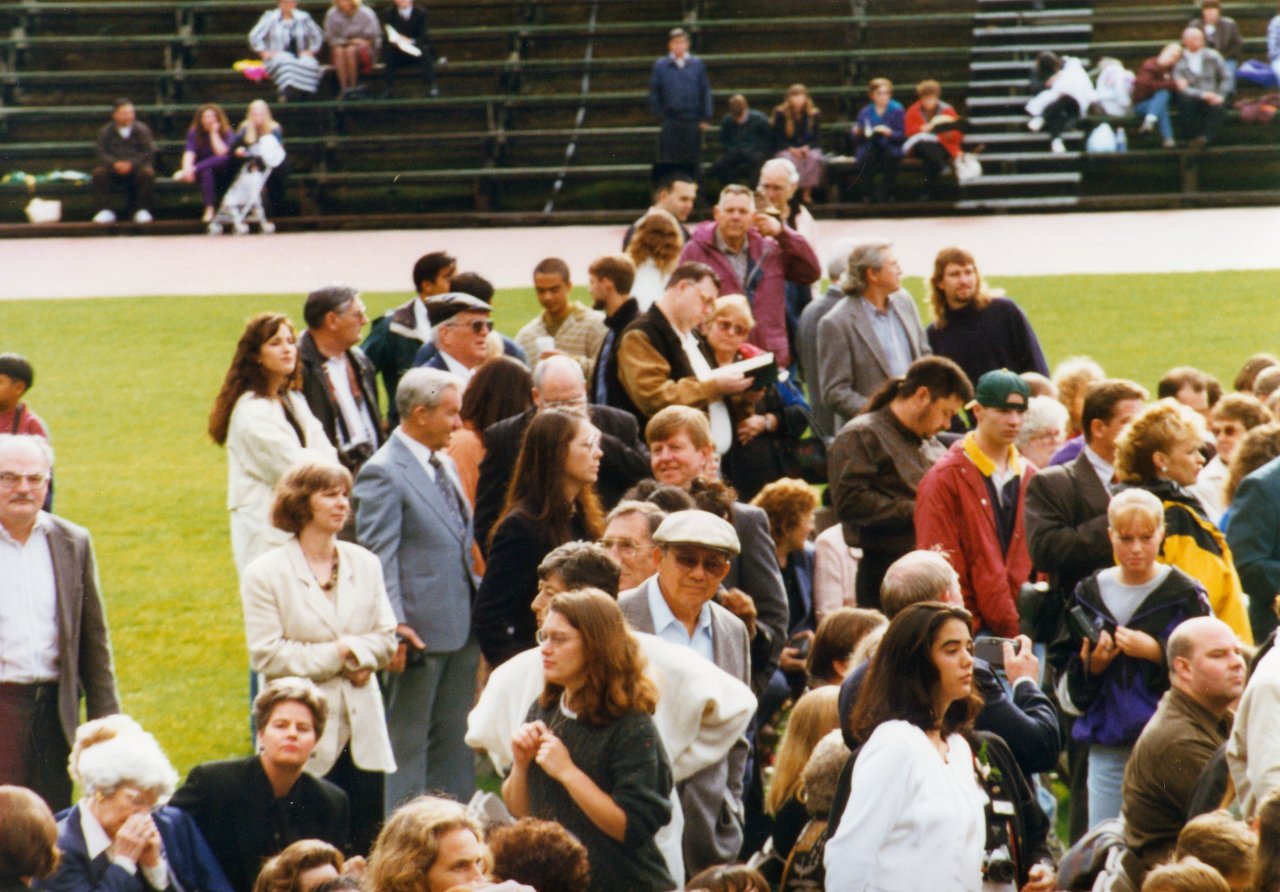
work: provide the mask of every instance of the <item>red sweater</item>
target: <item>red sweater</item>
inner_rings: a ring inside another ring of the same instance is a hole
[[[920,132],[932,117],[926,118],[921,106],[921,102],[917,101],[906,110],[905,117],[905,134],[908,139]],[[964,135],[961,130],[950,130],[937,135],[937,139],[947,150],[953,158],[959,155],[962,150]],[[945,102],[939,101],[933,115],[948,115],[954,117],[959,117],[954,108]]]
[[[1131,88],[1131,98],[1136,103],[1144,101],[1148,99],[1160,90],[1169,90],[1176,93],[1177,87],[1172,76],[1172,69],[1163,68],[1159,63],[1158,57],[1151,57],[1143,62],[1136,75],[1135,80]]]
[[[1027,486],[1036,469],[1022,460],[1015,523],[1007,554],[1002,553],[994,515],[984,475],[965,451],[965,440],[955,443],[924,477],[918,488],[914,517],[917,549],[944,549],[957,572],[966,607],[975,617],[975,631],[986,629],[1004,638],[1019,635],[1017,596],[1021,585],[1028,580],[1032,567],[1026,543],[1024,503]]]

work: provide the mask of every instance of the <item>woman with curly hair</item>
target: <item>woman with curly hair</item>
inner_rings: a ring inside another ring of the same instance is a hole
[[[294,328],[285,315],[265,312],[251,319],[244,329],[220,391],[211,410],[207,430],[214,442],[226,447],[229,465],[227,506],[230,512],[232,549],[236,567],[240,575],[253,559],[288,540],[288,534],[269,525],[274,486],[289,468],[304,459],[336,461],[336,452],[301,394],[301,372]]]
[[[1149,406],[1130,425],[1116,442],[1115,469],[1120,480],[1129,486],[1144,489],[1159,498],[1164,507],[1165,537],[1159,548],[1162,562],[1180,569],[1204,586],[1214,615],[1228,624],[1246,646],[1254,641],[1241,584],[1224,534],[1208,519],[1201,503],[1187,488],[1193,486],[1203,466],[1203,422],[1198,414],[1170,397]]]
[[[485,573],[474,602],[473,627],[483,653],[493,667],[535,645],[536,622],[530,607],[538,591],[537,566],[552,549],[571,540],[596,541],[603,533],[603,515],[594,488],[601,458],[600,433],[583,414],[557,409],[548,409],[537,413],[527,428],[500,519],[492,532]]]
[[[638,224],[626,250],[636,269],[631,294],[637,301],[641,312],[647,311],[656,299],[664,293],[668,279],[678,264],[684,240],[680,225],[674,216],[665,210],[653,209]]]
[[[342,875],[345,863],[344,855],[335,846],[318,839],[303,839],[293,843],[264,863],[254,883],[253,892],[310,892],[318,886]]]
[[[513,825],[496,829],[490,834],[489,843],[493,858],[493,873],[495,880],[517,882],[537,890],[556,890],[560,892],[587,892],[590,884],[590,867],[586,849],[575,837],[557,823],[524,817]]]
[[[673,882],[655,842],[655,833],[671,819],[672,772],[652,719],[657,700],[656,688],[644,673],[644,661],[615,600],[598,590],[585,589],[561,593],[552,600],[539,634],[545,682],[543,693],[530,709],[526,722],[512,735],[513,769],[503,785],[503,799],[516,817],[532,816],[559,823],[584,843],[591,863],[591,890],[641,892],[671,889]]]
[[[785,100],[774,109],[772,124],[776,157],[788,159],[794,164],[799,175],[798,186],[803,204],[810,204],[812,200],[811,190],[820,184],[824,165],[824,157],[819,145],[819,122],[820,114],[804,84],[797,83],[789,86]]]
[[[233,152],[237,139],[225,112],[218,104],[209,103],[198,107],[188,130],[180,168],[174,175],[174,180],[199,184],[204,207],[202,222],[207,223],[212,219],[219,196],[225,191],[235,170],[235,157]]]
[[[456,888],[470,888],[485,879],[489,864],[489,856],[484,846],[482,829],[461,804],[449,799],[426,795],[417,798],[400,807],[387,819],[373,847],[364,879],[364,886],[371,892],[444,892]]]

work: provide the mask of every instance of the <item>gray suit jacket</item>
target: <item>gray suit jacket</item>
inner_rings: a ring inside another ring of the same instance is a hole
[[[749,744],[744,736],[735,744],[724,760],[710,765],[686,779],[677,786],[685,819],[683,844],[686,872],[693,875],[710,866],[736,861],[743,841],[744,809],[742,802],[746,761],[749,753]],[[744,683],[749,683],[748,639],[745,625],[729,611],[710,601],[714,664]],[[655,629],[648,601],[649,587],[658,585],[656,575],[636,588],[621,593],[617,602],[629,625],[637,631],[653,634]]]
[[[764,691],[778,664],[781,652],[786,642],[790,619],[789,608],[785,587],[778,564],[766,513],[758,507],[736,501],[733,506],[733,525],[740,542],[741,552],[731,560],[729,571],[722,583],[725,588],[739,588],[753,599],[757,612],[757,636],[751,643],[750,679],[746,679],[758,697]]]
[[[823,399],[820,383],[820,365],[818,345],[818,329],[820,321],[845,297],[842,290],[833,283],[823,295],[812,301],[802,311],[797,329],[796,341],[800,370],[808,395],[814,419],[821,429],[820,436],[829,441],[838,429],[834,415]]]
[[[360,470],[354,490],[358,542],[377,554],[382,563],[388,596],[398,623],[410,625],[425,643],[429,653],[461,650],[470,636],[472,595],[476,584],[471,563],[472,527],[470,510],[465,508],[466,526],[461,526],[426,471],[397,435],[393,435]],[[452,467],[452,460],[441,453],[441,461]]]
[[[91,539],[87,530],[62,518],[48,515],[52,523],[47,535],[56,588],[59,647],[58,707],[60,720],[69,745],[73,742],[79,721],[81,690],[84,692],[87,719],[92,719],[119,712],[111,649]]]
[[[866,299],[850,297],[835,307],[818,324],[819,376],[822,400],[837,417],[837,429],[859,412],[879,386],[890,377],[886,353],[876,334],[872,317],[874,309]],[[900,290],[889,297],[889,309],[896,313],[906,332],[912,360],[931,354],[914,300],[906,290]]]

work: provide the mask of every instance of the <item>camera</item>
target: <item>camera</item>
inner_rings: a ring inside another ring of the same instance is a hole
[[[373,444],[367,441],[363,441],[344,448],[339,448],[338,453],[339,460],[344,467],[355,474],[369,458],[371,458],[375,451]]]
[[[982,868],[984,881],[996,884],[1006,884],[1016,881],[1016,868],[1006,845],[1002,845],[995,849],[985,854]]]

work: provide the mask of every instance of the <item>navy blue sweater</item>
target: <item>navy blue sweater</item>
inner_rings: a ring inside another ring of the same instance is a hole
[[[1032,371],[1048,376],[1049,370],[1037,338],[1021,308],[1011,299],[998,297],[980,311],[969,308],[947,311],[945,328],[938,328],[936,321],[926,328],[927,339],[934,354],[950,358],[958,364],[975,385],[981,375],[988,371],[1005,368],[1017,373]]]

